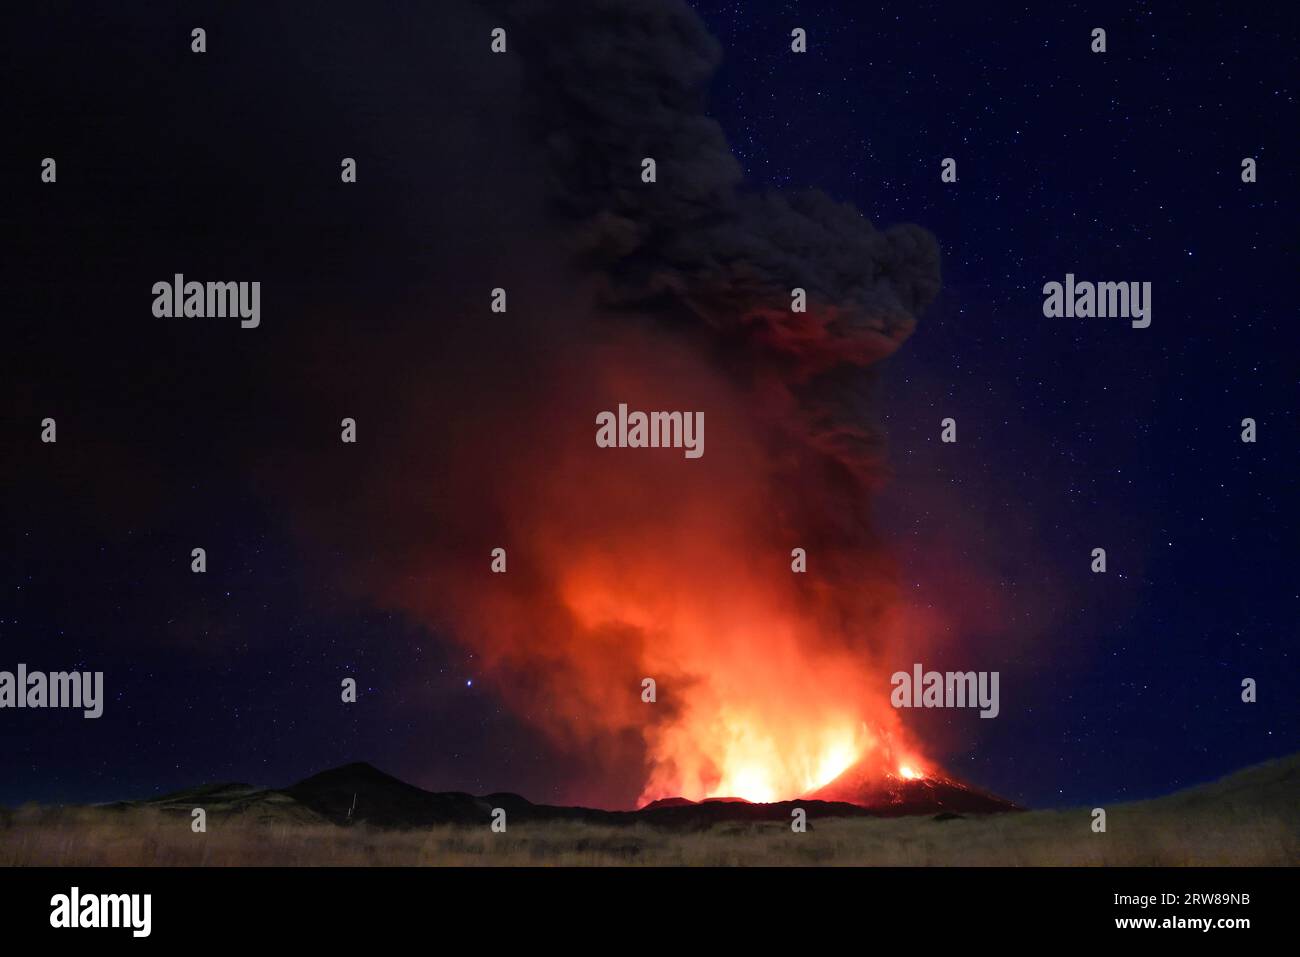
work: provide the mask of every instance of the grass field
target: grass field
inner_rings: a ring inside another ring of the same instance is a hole
[[[1300,802],[1296,801],[1299,763],[1295,757],[1252,768],[1218,782],[1160,799],[1107,806],[1107,833],[1092,833],[1090,809],[1027,812],[944,820],[929,818],[840,818],[811,821],[808,832],[796,835],[785,824],[721,824],[705,830],[677,832],[647,825],[611,826],[574,822],[511,825],[503,835],[482,827],[446,826],[400,831],[340,827],[324,822],[212,815],[206,833],[192,833],[189,815],[149,808],[21,808],[0,818],[0,866],[172,866],[307,865],[311,866],[620,865],[876,865],[935,866],[1295,865],[1300,858]]]
[[[0,865],[170,866],[309,865],[315,866],[546,865],[1282,865],[1297,861],[1296,833],[1275,820],[1227,825],[1212,819],[1158,820],[1143,814],[1112,821],[1107,834],[1092,834],[1084,812],[1041,812],[978,820],[844,819],[821,822],[805,834],[794,834],[784,824],[722,825],[703,832],[675,833],[643,825],[617,828],[559,821],[494,835],[485,828],[439,827],[418,831],[386,831],[318,825],[217,824],[205,834],[191,834],[187,820],[143,812],[106,822],[86,813],[32,826],[14,826],[0,835]]]

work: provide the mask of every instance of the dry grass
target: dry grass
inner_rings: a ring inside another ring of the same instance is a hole
[[[1227,820],[1224,806],[1190,807],[1168,801],[1113,807],[1107,834],[1092,834],[1087,810],[1034,812],[952,820],[856,818],[812,821],[809,832],[795,835],[785,824],[724,824],[705,831],[679,833],[642,824],[616,827],[577,823],[511,824],[507,834],[492,834],[487,827],[444,826],[412,831],[386,831],[319,824],[257,822],[238,817],[209,817],[207,834],[191,833],[189,817],[153,810],[19,809],[0,825],[0,865],[82,866],[239,866],[254,865],[367,866],[852,865],[1289,865],[1300,859],[1294,813],[1233,808]]]

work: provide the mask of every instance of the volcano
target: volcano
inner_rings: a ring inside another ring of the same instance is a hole
[[[809,819],[854,817],[996,813],[1022,809],[939,774],[904,779],[854,766],[826,786],[799,799],[765,803],[730,797],[708,798],[698,802],[679,797],[663,798],[631,812],[535,804],[520,795],[500,792],[481,796],[460,792],[428,792],[364,763],[355,763],[321,772],[284,788],[255,787],[244,784],[207,785],[137,802],[116,802],[106,806],[121,810],[141,805],[188,816],[193,807],[203,806],[211,813],[279,823],[329,822],[340,825],[364,822],[375,827],[394,829],[424,828],[439,825],[480,825],[488,822],[494,808],[505,809],[511,822],[565,821],[609,825],[628,825],[643,822],[678,830],[699,829],[726,822],[788,822],[795,807],[804,809]]]
[[[860,763],[849,768],[828,784],[806,795],[805,799],[855,805],[866,808],[878,815],[895,816],[950,813],[955,814],[984,814],[1024,810],[1013,803],[981,791],[944,774],[912,772],[905,768],[896,773],[880,773],[878,768]]]

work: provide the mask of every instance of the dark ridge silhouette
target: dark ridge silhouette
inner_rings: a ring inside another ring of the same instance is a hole
[[[858,816],[872,813],[867,809],[833,802],[813,801],[755,804],[731,797],[697,803],[682,799],[662,801],[634,812],[538,805],[514,793],[495,793],[480,797],[458,792],[434,793],[417,788],[362,762],[322,772],[276,793],[284,794],[322,817],[337,824],[363,823],[386,828],[422,827],[440,824],[488,824],[494,808],[504,808],[509,822],[572,820],[608,824],[630,824],[642,821],[678,828],[707,827],[722,821],[789,820],[792,808],[802,806],[810,816]]]
[[[1013,804],[983,795],[954,782],[903,781],[904,788],[863,791],[863,796],[876,802],[833,800],[819,792],[802,799],[763,804],[732,797],[711,798],[697,803],[680,797],[660,799],[632,812],[535,804],[514,793],[499,793],[477,796],[461,792],[427,792],[365,763],[359,762],[320,772],[283,789],[261,788],[245,784],[209,784],[155,798],[106,805],[111,808],[148,807],[185,814],[200,806],[212,814],[229,814],[292,822],[329,822],[343,826],[361,824],[382,828],[405,829],[444,825],[482,825],[491,822],[494,808],[504,809],[508,822],[567,821],[621,825],[649,823],[678,830],[704,829],[723,822],[789,821],[794,808],[803,808],[809,819],[832,817],[893,816],[942,812],[989,813],[1014,809]]]
[[[431,793],[406,783],[366,763],[353,763],[316,774],[282,790],[284,794],[328,820],[338,824],[366,822],[379,827],[419,827],[437,824],[461,824],[480,823],[490,818],[491,806],[485,799],[461,792]]]
[[[640,809],[642,812],[671,807],[683,807],[696,806],[697,802],[692,801],[681,797],[670,797],[659,799],[649,803]]]

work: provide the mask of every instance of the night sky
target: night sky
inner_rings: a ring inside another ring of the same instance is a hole
[[[538,802],[572,799],[574,780],[595,775],[588,755],[546,738],[530,715],[506,706],[467,648],[354,583],[359,562],[380,578],[408,519],[322,534],[318,516],[346,506],[370,469],[412,470],[457,456],[456,435],[435,427],[409,461],[352,459],[318,470],[345,414],[380,432],[410,384],[426,374],[475,377],[465,320],[439,322],[501,281],[523,290],[546,283],[545,266],[511,255],[531,242],[535,162],[498,133],[518,122],[493,85],[459,79],[481,54],[498,6],[456,22],[437,12],[352,11],[331,2],[302,20],[289,5],[199,9],[21,13],[0,44],[5,131],[2,275],[6,297],[1,422],[0,668],[104,670],[108,701],[96,722],[72,712],[0,711],[0,803],[111,800],[220,780],[282,785],[328,767],[363,759],[430,790],[517,791]],[[946,712],[909,714],[930,758],[976,785],[1031,806],[1065,806],[1153,796],[1300,749],[1297,709],[1297,353],[1296,20],[1280,6],[1045,4],[999,10],[947,3],[763,2],[691,4],[723,50],[708,102],[752,188],[818,187],[883,226],[914,222],[934,234],[942,254],[942,288],[876,383],[890,475],[873,508],[913,602],[948,610],[963,646],[1002,675],[1002,714],[991,722]],[[177,271],[199,279],[262,279],[263,328],[244,332],[231,320],[154,320],[148,288]],[[1070,272],[1080,279],[1152,282],[1152,327],[1138,331],[1119,319],[1045,319],[1041,286]],[[566,354],[543,320],[508,328],[547,357]],[[357,188],[338,186],[339,157],[359,157]],[[339,706],[339,679],[357,677],[361,702]],[[211,52],[190,54],[189,30],[205,25]],[[406,346],[416,341],[438,354],[430,374]],[[38,442],[42,417],[58,419],[58,445]],[[58,184],[38,181],[43,156],[58,158]],[[939,443],[940,419],[957,419],[959,443]],[[207,575],[188,570],[195,545],[208,549]],[[1108,574],[1089,572],[1090,550],[1107,549]],[[789,52],[793,27],[808,30],[808,54]],[[1089,52],[1091,28],[1106,28],[1108,52]],[[1258,160],[1258,183],[1240,181],[1242,157]],[[1258,443],[1240,442],[1242,418],[1258,420]],[[1239,701],[1244,677],[1259,681],[1258,703]],[[956,158],[958,182],[940,182],[942,158]]]

